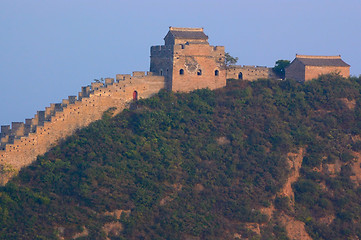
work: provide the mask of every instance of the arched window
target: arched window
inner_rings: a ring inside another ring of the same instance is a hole
[[[180,75],[184,75],[184,69],[180,69],[179,73]]]
[[[200,68],[197,72],[198,77],[199,76],[202,75],[202,70]]]
[[[241,71],[238,75],[238,79],[242,80],[243,79],[243,75]]]
[[[136,101],[138,100],[138,95],[137,91],[134,91],[133,94],[133,100]]]
[[[160,76],[163,76],[163,70],[160,70]]]
[[[215,70],[215,76],[219,76],[219,70]]]

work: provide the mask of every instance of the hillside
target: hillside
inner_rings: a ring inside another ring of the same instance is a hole
[[[199,90],[186,94],[179,94],[162,91],[154,97],[137,102],[132,108],[112,117],[112,109],[105,113],[102,119],[79,131],[38,159],[4,187],[0,187],[0,239],[222,239],[361,239],[361,77],[346,79],[336,76],[328,75],[304,84],[288,81],[259,80],[254,82],[238,81],[229,81],[226,88],[213,91]]]

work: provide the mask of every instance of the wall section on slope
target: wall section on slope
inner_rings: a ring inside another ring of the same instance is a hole
[[[29,165],[36,160],[37,156],[44,154],[53,146],[63,139],[73,134],[76,130],[87,126],[94,121],[101,119],[104,112],[111,108],[115,108],[114,113],[119,113],[131,103],[134,97],[141,98],[148,98],[157,93],[164,88],[164,77],[160,76],[147,75],[134,72],[133,76],[127,75],[117,75],[116,83],[113,79],[106,79],[105,83],[92,83],[92,86],[83,87],[78,97],[72,96],[65,100],[60,105],[53,104],[44,111],[39,111],[33,119],[27,119],[26,124],[20,123],[14,124],[12,129],[8,126],[3,126],[1,136],[2,151],[0,149],[0,184],[3,185],[12,177],[16,175],[21,168]],[[25,131],[24,128],[30,128],[30,131]]]

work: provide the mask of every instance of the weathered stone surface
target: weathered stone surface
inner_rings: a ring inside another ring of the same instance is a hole
[[[279,78],[273,73],[272,68],[261,66],[231,65],[231,66],[227,67],[227,73],[226,71],[227,77],[226,75],[227,79],[237,79],[241,80],[254,81],[260,79],[275,79]]]

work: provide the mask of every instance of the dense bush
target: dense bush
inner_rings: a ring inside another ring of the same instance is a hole
[[[59,234],[69,238],[86,226],[92,239],[104,239],[102,227],[106,222],[119,221],[125,226],[120,236],[124,239],[181,239],[187,236],[197,236],[203,239],[233,239],[232,232],[240,233],[244,236],[253,236],[245,226],[245,222],[262,223],[262,235],[264,239],[286,239],[284,228],[270,221],[257,210],[270,204],[284,183],[288,173],[285,160],[288,153],[302,147],[306,149],[300,180],[294,184],[296,207],[296,217],[305,221],[308,230],[313,237],[321,239],[343,239],[353,236],[361,237],[361,191],[350,179],[350,165],[354,161],[352,151],[360,150],[360,143],[352,140],[351,136],[361,133],[360,78],[345,79],[330,75],[302,84],[292,81],[280,81],[262,80],[253,82],[229,81],[226,88],[213,91],[205,89],[186,94],[173,93],[164,91],[149,99],[139,101],[135,110],[126,110],[112,119],[106,113],[103,119],[78,132],[37,160],[34,164],[20,172],[19,176],[0,189],[0,239],[56,239]],[[339,174],[332,177],[323,172],[315,172],[315,168],[337,161],[343,162],[344,166]],[[120,220],[102,213],[117,209],[131,209],[131,215],[122,215]],[[289,199],[280,197],[274,202],[279,211],[290,212]],[[330,214],[336,216],[331,225],[322,224],[316,220]],[[342,99],[356,100],[355,109],[347,108]],[[65,227],[64,233],[60,233],[59,227]]]

